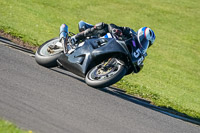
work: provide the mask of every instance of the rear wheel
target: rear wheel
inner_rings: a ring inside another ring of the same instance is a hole
[[[41,45],[36,52],[35,57],[36,62],[41,65],[47,67],[53,67],[57,66],[57,58],[63,53],[63,49],[58,49],[51,51],[48,50],[49,46],[53,44],[57,44],[55,43],[59,42],[59,38],[54,38],[50,40]]]
[[[121,79],[126,73],[126,69],[122,62],[121,61],[115,58],[111,58],[106,61],[105,61],[91,69],[87,74],[85,80],[88,85],[93,87],[100,88],[109,86],[115,83]]]

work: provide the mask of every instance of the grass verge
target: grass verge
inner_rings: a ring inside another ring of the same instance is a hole
[[[0,133],[32,133],[32,131],[25,131],[21,129],[20,129],[11,123],[7,121],[3,120],[0,120]]]

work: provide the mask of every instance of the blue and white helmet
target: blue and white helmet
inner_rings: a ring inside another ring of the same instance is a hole
[[[145,53],[148,48],[149,47],[154,43],[155,39],[156,38],[154,33],[153,30],[149,29],[151,28],[145,27],[140,28],[137,32],[137,38],[139,42],[139,43],[144,51]]]

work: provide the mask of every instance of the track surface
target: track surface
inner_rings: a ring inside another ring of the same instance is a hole
[[[153,110],[121,98],[119,95],[116,95],[105,88],[103,89],[95,89],[87,86],[82,78],[80,78],[70,73],[57,68],[52,69],[48,69],[38,65],[33,58],[26,54],[5,46],[0,41],[0,118],[6,119],[13,122],[20,127],[24,129],[32,130],[37,133],[200,133],[200,127],[196,125],[168,116]]]

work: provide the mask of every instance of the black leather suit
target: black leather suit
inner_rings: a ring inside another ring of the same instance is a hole
[[[128,27],[121,27],[117,26],[114,24],[106,24],[102,22],[97,24],[94,27],[86,29],[86,30],[79,33],[74,37],[79,41],[79,40],[83,40],[88,37],[95,36],[101,37],[102,36],[106,35],[108,33],[116,34],[119,38],[119,39],[124,40],[129,38],[134,34],[131,34],[131,29]]]

